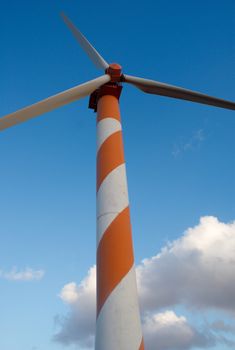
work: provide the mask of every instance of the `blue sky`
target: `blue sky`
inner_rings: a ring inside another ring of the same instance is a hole
[[[95,114],[87,108],[88,99],[84,99],[1,133],[0,142],[1,157],[0,244],[0,348],[6,350],[33,349],[54,350],[61,349],[61,343],[51,340],[58,329],[58,318],[68,315],[68,306],[58,297],[63,286],[73,281],[79,284],[95,261]],[[0,21],[1,45],[0,116],[4,115],[49,96],[101,75],[82,51],[58,15],[63,10],[90,40],[108,62],[119,62],[125,73],[150,78],[200,91],[226,99],[235,100],[234,88],[235,36],[235,1],[155,1],[151,0],[110,2],[50,1],[34,2],[24,0],[6,2],[1,6]],[[200,217],[214,216],[221,222],[228,223],[235,220],[235,170],[234,161],[235,139],[234,135],[235,123],[234,112],[197,104],[144,94],[130,86],[125,86],[121,99],[122,114],[136,261],[137,265],[144,259],[157,255],[166,244],[180,238],[184,231],[199,224]],[[202,316],[206,321],[221,319],[232,324],[229,314],[209,306]],[[38,272],[41,277],[27,281],[12,280],[12,276],[28,268]],[[201,316],[194,317],[186,306],[179,303],[173,309],[188,318],[196,325],[203,321]],[[225,342],[218,343],[212,349],[229,350]],[[67,348],[83,349],[78,344]]]

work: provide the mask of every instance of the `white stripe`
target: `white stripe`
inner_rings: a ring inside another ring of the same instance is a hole
[[[122,164],[109,173],[102,183],[98,191],[97,196],[97,247],[105,231],[113,220],[117,217],[118,214],[122,211],[129,205],[127,185],[125,164]]]
[[[107,138],[112,134],[116,132],[121,130],[121,125],[119,121],[113,118],[105,118],[98,122],[97,127],[97,153],[100,147]]]
[[[132,268],[112,292],[103,306],[99,314],[96,325],[96,339],[95,350],[139,350],[142,339],[142,335],[139,311],[136,283],[135,271],[134,266]]]

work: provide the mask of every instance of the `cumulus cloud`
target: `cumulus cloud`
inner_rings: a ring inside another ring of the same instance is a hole
[[[89,270],[88,276],[77,286],[74,282],[66,284],[62,289],[59,296],[64,302],[70,306],[70,312],[68,316],[63,318],[59,317],[57,320],[61,327],[60,332],[53,339],[65,345],[77,344],[83,348],[90,349],[94,347],[95,321],[95,311],[96,275],[96,268],[94,267]],[[194,346],[209,346],[215,342],[212,336],[207,336],[189,324],[186,318],[182,316],[178,316],[172,311],[167,311],[160,313],[146,314],[143,318],[143,330],[145,341],[145,350],[178,350],[189,349]]]
[[[74,281],[70,283],[66,284],[62,289],[60,294],[59,295],[62,300],[66,303],[70,304],[74,304],[79,298],[79,289]]]
[[[43,270],[34,270],[31,268],[27,268],[23,270],[19,270],[15,267],[14,267],[9,271],[0,270],[0,278],[12,281],[25,281],[38,280],[42,279],[45,273]]]
[[[159,311],[177,305],[186,306],[190,310],[221,310],[235,316],[235,222],[229,223],[223,223],[214,217],[209,216],[201,218],[197,226],[187,229],[180,238],[167,244],[156,256],[144,260],[136,269],[145,340],[147,350],[165,350],[190,349],[196,346],[204,349],[217,343],[223,343],[229,346],[234,346],[234,342],[223,335],[227,332],[232,333],[233,327],[219,321],[210,324],[205,324],[201,330],[194,326],[183,316],[176,315],[173,311]],[[61,330],[55,335],[54,339],[64,344],[78,344],[84,348],[89,348],[93,346],[95,325],[95,296],[96,292],[95,267],[92,267],[84,280],[78,285],[74,282],[66,284],[60,292],[60,298],[70,307],[70,311],[66,317],[59,317],[58,322]]]
[[[95,323],[95,317],[96,301],[95,297],[96,293],[96,267],[94,266],[89,270],[86,278],[77,286],[74,282],[66,284],[62,289],[59,296],[66,303],[70,306],[70,312],[67,317],[57,318],[57,322],[61,325],[61,329],[59,333],[55,335],[54,340],[58,341],[63,344],[68,345],[74,343],[78,344],[85,348],[89,348],[93,346],[94,341]]]
[[[188,229],[182,237],[164,247],[159,254],[149,259],[145,259],[141,265],[137,267],[137,274],[140,291],[141,303],[144,310],[151,310],[182,303],[187,304],[191,307],[208,309],[209,308],[215,308],[235,312],[235,222],[226,224],[219,221],[216,217],[202,217],[198,226]]]
[[[178,317],[173,311],[164,311],[166,312],[155,314],[149,315],[144,318],[143,326],[143,330],[145,342],[145,348],[148,350],[168,350],[172,349],[177,350],[189,349],[196,346],[201,347],[207,347],[215,344],[215,340],[212,335],[208,334],[204,334],[189,324],[186,318],[182,316]]]

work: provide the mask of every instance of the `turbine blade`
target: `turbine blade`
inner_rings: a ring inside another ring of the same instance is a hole
[[[87,54],[91,60],[99,69],[103,69],[105,70],[110,66],[85,37],[75,26],[69,18],[63,13],[61,13],[61,15],[65,23],[69,28],[75,37],[78,41],[80,45]]]
[[[204,94],[183,88],[167,84],[152,80],[145,79],[128,75],[123,75],[123,81],[131,84],[135,86],[146,93],[154,94],[179,99],[186,100],[194,102],[208,105],[212,105],[218,107],[228,109],[235,110],[235,102],[229,101],[214,97]]]
[[[0,131],[15,125],[23,122],[40,115],[53,110],[57,108],[75,101],[80,99],[90,94],[101,86],[110,81],[110,75],[103,75],[103,76],[87,82],[45,99],[41,101],[0,118]]]

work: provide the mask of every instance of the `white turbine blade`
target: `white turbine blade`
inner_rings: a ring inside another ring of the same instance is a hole
[[[128,75],[123,75],[123,81],[131,84],[135,86],[146,93],[160,95],[178,99],[187,100],[194,102],[208,105],[212,105],[218,107],[228,109],[235,110],[235,102],[225,100],[190,90],[175,86],[167,84],[152,80],[145,79]]]
[[[90,94],[101,86],[110,81],[110,75],[103,75],[103,76],[87,82],[45,99],[41,101],[0,118],[0,131],[12,126],[23,122],[52,110],[80,99]]]
[[[105,70],[110,66],[91,44],[85,37],[75,26],[69,18],[63,13],[61,13],[61,15],[64,21],[80,44],[83,49],[87,54],[91,60],[99,69],[103,69]]]

